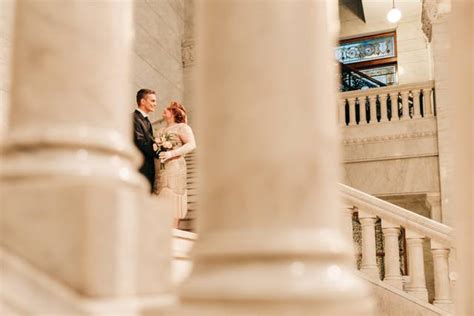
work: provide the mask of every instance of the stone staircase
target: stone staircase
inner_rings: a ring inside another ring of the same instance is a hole
[[[378,307],[378,315],[449,315],[452,309],[451,288],[453,286],[455,274],[452,270],[452,249],[451,228],[445,225],[340,183],[339,188],[344,205],[344,225],[347,238],[354,240],[354,267],[358,269],[360,277],[366,280],[375,295]],[[174,230],[173,235],[174,239],[173,244],[174,255],[173,268],[173,278],[178,284],[187,277],[192,267],[189,254],[197,235],[192,233],[197,212],[196,203],[197,176],[194,154],[187,157],[189,169],[188,182],[190,186],[188,191],[190,208],[188,216],[180,227],[188,231]]]

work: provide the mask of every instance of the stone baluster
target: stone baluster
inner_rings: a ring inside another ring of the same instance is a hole
[[[374,215],[366,213],[359,211],[359,220],[361,224],[362,242],[362,259],[361,266],[360,270],[365,273],[374,278],[379,278],[379,272],[376,261],[376,249],[375,228],[375,224],[377,219]]]
[[[388,109],[387,98],[388,98],[387,94],[383,94],[379,95],[380,102],[380,106],[381,114],[380,122],[387,122],[388,120]]]
[[[350,245],[343,233],[342,219],[336,186],[338,171],[336,110],[337,100],[331,75],[336,73],[332,48],[336,38],[327,28],[337,17],[327,15],[338,11],[333,1],[228,1],[199,1],[196,11],[199,23],[197,61],[199,70],[196,76],[199,112],[196,118],[196,133],[201,136],[198,151],[202,188],[197,232],[199,237],[194,246],[194,270],[180,288],[180,303],[175,313],[181,315],[282,315],[297,310],[298,315],[354,315],[370,314],[371,302],[360,280],[352,274]],[[326,143],[324,151],[319,150],[302,137],[307,132],[311,137],[311,142]],[[302,107],[299,111],[288,112],[288,99]],[[239,119],[234,119],[235,108],[239,109]],[[283,66],[274,68],[275,62]],[[214,53],[219,46],[219,55]]]
[[[375,95],[370,95],[369,97],[368,95],[370,110],[370,124],[374,124],[377,123],[377,108],[376,104],[377,96]]]
[[[385,256],[384,260],[385,268],[385,273],[384,282],[401,289],[403,288],[402,275],[401,277],[400,264],[399,239],[400,233],[400,225],[396,225],[382,219],[382,228],[384,239],[384,248]]]
[[[407,292],[412,294],[418,298],[428,302],[428,295],[426,285],[424,265],[423,244],[424,240],[424,236],[418,234],[407,229],[406,235],[406,239],[408,256],[408,269],[410,280],[405,289]]]
[[[399,93],[397,92],[393,92],[389,94],[390,96],[391,103],[390,107],[391,111],[391,121],[394,121],[400,119],[399,117],[398,104],[398,97]]]
[[[353,126],[357,125],[356,116],[356,98],[348,98],[349,112],[349,126]]]
[[[410,119],[409,102],[409,91],[403,91],[401,92],[402,100],[402,115],[401,119],[404,120]]]
[[[154,232],[170,231],[168,221],[156,219],[156,204],[150,204],[144,178],[136,170],[140,161],[138,152],[131,140],[131,122],[130,105],[133,98],[127,92],[130,88],[132,41],[132,1],[117,1],[106,3],[77,0],[59,1],[22,0],[16,2],[16,11],[12,93],[9,124],[3,150],[1,174],[2,244],[6,247],[55,280],[90,300],[93,307],[93,299],[107,297],[111,298],[132,297],[138,293],[155,293],[162,290],[170,268],[157,265],[165,253],[166,243],[158,250],[152,242],[169,240],[155,239]],[[144,229],[142,216],[146,216],[151,225]],[[37,310],[38,313],[51,314],[52,310]],[[140,271],[147,271],[147,276],[140,275]],[[139,256],[147,259],[140,263]],[[114,314],[103,309],[104,314]]]
[[[430,117],[434,115],[434,113],[432,105],[432,88],[425,88],[421,90],[423,91],[423,96],[424,116],[426,117]]]
[[[434,281],[435,289],[434,300],[433,304],[447,311],[452,312],[453,303],[451,295],[450,283],[449,278],[449,267],[448,262],[449,248],[431,240],[431,249],[433,258],[434,276]]]
[[[420,99],[420,90],[418,89],[414,89],[413,91],[412,89],[413,103],[413,109],[414,109],[413,113],[413,117],[414,119],[421,118],[421,114]]]
[[[340,125],[345,126],[346,126],[346,107],[347,101],[346,99],[342,99],[339,104],[339,121]]]
[[[367,114],[366,107],[367,97],[363,96],[365,97],[359,97],[359,117],[360,119],[359,124],[362,125],[366,125],[367,123]]]

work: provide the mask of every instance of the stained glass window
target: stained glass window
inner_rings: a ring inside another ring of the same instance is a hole
[[[344,64],[349,64],[388,58],[396,56],[395,47],[395,38],[393,34],[381,37],[368,38],[341,43],[335,52],[337,60]]]

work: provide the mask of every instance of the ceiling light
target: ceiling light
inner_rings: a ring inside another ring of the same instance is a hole
[[[401,11],[397,8],[395,8],[395,5],[394,0],[393,1],[393,5],[392,9],[388,12],[387,16],[387,20],[391,23],[396,23],[401,19],[402,15]]]

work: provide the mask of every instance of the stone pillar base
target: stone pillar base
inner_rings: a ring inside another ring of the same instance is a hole
[[[379,270],[377,266],[365,266],[367,267],[362,266],[360,269],[360,271],[369,276],[376,279],[380,279],[380,277]]]
[[[428,302],[428,293],[426,288],[414,288],[406,287],[406,292],[416,297],[417,298],[426,302]]]
[[[397,288],[403,290],[403,281],[401,277],[385,277],[384,280],[385,283]]]

